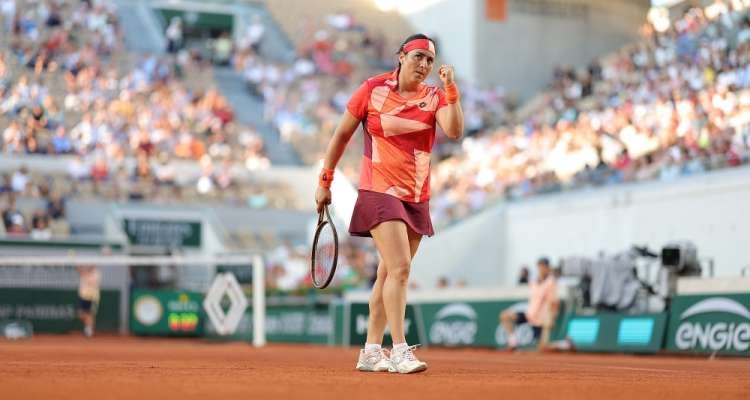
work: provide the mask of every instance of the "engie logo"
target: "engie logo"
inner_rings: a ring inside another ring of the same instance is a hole
[[[469,305],[465,303],[452,303],[439,310],[435,315],[435,320],[430,329],[430,343],[451,345],[466,344],[473,344],[477,330],[477,315],[474,309]]]
[[[526,346],[530,344],[534,341],[534,337],[533,330],[529,324],[526,323],[515,326],[515,334],[517,338],[519,346]],[[507,334],[503,328],[502,324],[498,324],[495,333],[495,340],[498,345],[502,347],[507,346]],[[518,302],[505,309],[518,313],[519,312],[525,312],[528,306],[528,302]]]
[[[750,310],[737,301],[723,297],[713,297],[699,302],[686,309],[680,316],[680,324],[675,333],[675,346],[681,350],[696,349],[716,351],[721,350],[727,350],[744,351],[750,348]],[[724,313],[720,317],[715,313]]]

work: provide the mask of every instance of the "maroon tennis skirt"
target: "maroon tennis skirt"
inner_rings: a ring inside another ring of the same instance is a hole
[[[371,237],[371,230],[382,222],[392,220],[402,220],[415,232],[422,235],[432,236],[434,232],[429,211],[429,201],[418,203],[404,201],[387,194],[363,190],[359,190],[349,229],[350,234],[354,236]]]

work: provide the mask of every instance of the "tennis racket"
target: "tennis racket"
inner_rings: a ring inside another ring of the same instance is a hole
[[[327,205],[319,213],[318,221],[313,241],[311,259],[311,271],[312,283],[315,288],[324,289],[329,286],[333,278],[337,264],[338,254],[338,236]]]

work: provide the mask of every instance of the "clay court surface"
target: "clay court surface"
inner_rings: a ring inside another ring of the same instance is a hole
[[[76,336],[37,336],[30,340],[16,341],[0,340],[0,398],[5,399],[245,399],[294,398],[317,399],[505,399],[514,400],[528,398],[561,399],[573,398],[607,399],[750,399],[750,359],[609,355],[508,353],[490,350],[420,349],[417,354],[429,363],[428,371],[415,375],[358,372],[353,369],[358,349],[302,345],[270,345],[259,350],[243,343],[211,343],[201,339],[154,339],[123,337],[99,337],[89,340]]]

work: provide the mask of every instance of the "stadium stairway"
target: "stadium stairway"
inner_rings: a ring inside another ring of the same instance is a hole
[[[267,154],[273,165],[298,166],[302,164],[297,154],[290,145],[281,141],[278,132],[263,119],[263,101],[251,95],[248,90],[241,76],[230,67],[214,67],[214,78],[219,89],[233,107],[236,116],[241,123],[255,127],[258,134],[262,136]]]
[[[145,2],[141,0],[117,0],[116,2],[119,21],[125,34],[126,45],[129,51],[140,53],[163,54],[166,46],[166,41],[160,27],[159,23],[153,13]]]
[[[278,131],[263,120],[263,101],[250,95],[240,74],[230,68],[214,67],[214,82],[232,106],[239,121],[244,124],[254,126],[263,139],[267,155],[274,165],[295,166],[303,165],[300,158],[291,146],[280,141]],[[128,50],[139,53],[164,54],[165,40],[161,22],[151,8],[156,4],[148,4],[142,0],[116,0],[118,16],[123,27]],[[288,38],[265,7],[259,4],[236,4],[231,8],[240,23],[238,28],[242,31],[255,15],[259,16],[266,26],[266,30],[260,52],[267,58],[282,62],[292,62],[294,58],[294,49]],[[176,7],[191,8],[193,2],[186,1],[172,4]]]
[[[293,62],[296,56],[295,48],[290,39],[282,28],[277,20],[265,5],[261,4],[248,3],[235,5],[237,18],[239,23],[238,30],[243,33],[247,25],[257,16],[264,25],[265,29],[263,39],[261,40],[259,52],[264,58],[278,62],[287,63]]]
[[[254,126],[263,139],[267,155],[274,165],[295,166],[300,166],[302,163],[296,151],[288,144],[281,141],[277,130],[263,119],[263,101],[251,95],[248,90],[241,75],[231,68],[214,67],[214,78],[220,90],[236,111],[236,115],[241,123]],[[295,52],[290,40],[263,4],[235,4],[236,20],[240,21],[239,29],[242,33],[246,25],[256,16],[260,18],[266,28],[260,47],[260,52],[264,58],[280,62],[289,63],[293,62]]]

